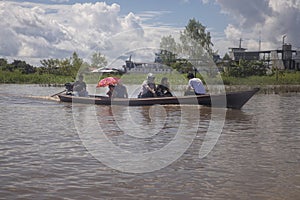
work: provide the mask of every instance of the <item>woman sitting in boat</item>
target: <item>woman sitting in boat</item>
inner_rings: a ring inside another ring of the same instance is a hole
[[[155,76],[151,73],[150,72],[147,76],[147,80],[145,80],[142,84],[140,94],[139,92],[138,98],[146,98],[155,97],[156,95],[156,86],[154,80],[155,80]]]
[[[206,90],[201,80],[202,79],[196,78],[195,77],[193,73],[189,73],[187,76],[187,77],[189,80],[187,89],[184,94],[185,96],[190,95],[201,95],[206,94]]]
[[[164,97],[169,97],[173,96],[171,92],[170,92],[168,79],[167,77],[163,77],[161,81],[161,85],[160,83],[156,88],[156,92],[157,96]]]
[[[76,96],[84,97],[88,96],[88,93],[86,89],[86,84],[83,80],[83,75],[79,75],[79,80],[76,81],[73,86],[73,94]]]

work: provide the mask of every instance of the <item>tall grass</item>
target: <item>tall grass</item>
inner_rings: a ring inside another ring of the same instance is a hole
[[[294,85],[300,85],[300,72],[285,72],[280,74],[276,78],[276,75],[268,76],[252,76],[244,78],[240,78],[227,76],[222,75],[222,79],[218,78],[207,78],[201,79],[208,84],[222,84],[222,82],[226,85],[285,85],[289,84]],[[0,71],[0,83],[33,84],[63,84],[67,82],[72,82],[75,80],[70,76],[62,76],[50,74],[23,74],[19,72]],[[103,75],[95,73],[85,74],[85,81],[90,84],[95,84],[102,78],[109,76],[116,76],[122,79],[124,84],[140,84],[147,78],[147,74],[128,73],[123,75]],[[175,73],[177,72],[171,72],[173,73],[156,74],[156,83],[160,83],[160,81],[163,77],[167,77],[169,79],[170,85],[178,85],[187,84],[188,81],[185,74]]]
[[[121,75],[103,75],[95,73],[91,74],[86,74],[85,77],[85,82],[89,84],[96,84],[99,80],[108,76],[112,76],[116,77],[121,78],[123,83],[131,85],[132,84],[141,84],[147,78],[147,74],[135,73],[128,73]],[[177,85],[185,83],[187,83],[186,75],[185,74],[173,73],[164,73],[162,74],[155,74],[155,81],[156,83],[160,83],[160,82],[163,77],[167,77],[171,85]]]
[[[276,77],[276,75],[268,76],[252,76],[244,78],[239,78],[226,76],[222,76],[223,81],[225,85],[282,85],[291,84],[296,85],[300,84],[300,72],[285,72]]]
[[[73,81],[72,77],[66,76],[59,76],[51,74],[27,74],[23,74],[19,72],[13,72],[1,71],[0,74],[0,83],[8,83],[25,84],[23,83],[30,84],[63,84],[67,82]]]

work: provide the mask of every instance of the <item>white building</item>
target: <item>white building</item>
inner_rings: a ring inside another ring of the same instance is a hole
[[[126,64],[126,71],[130,73],[130,72],[135,73],[142,73],[147,74],[145,73],[150,73],[150,72],[155,74],[158,73],[170,73],[172,72],[172,68],[162,64],[158,63],[136,63],[129,61],[127,61]]]

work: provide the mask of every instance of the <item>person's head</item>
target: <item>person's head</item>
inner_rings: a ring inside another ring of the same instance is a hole
[[[83,75],[81,73],[78,78],[79,78],[80,81],[83,81]]]
[[[155,80],[155,76],[151,73],[150,72],[147,76],[147,80],[150,82],[153,82]]]
[[[122,79],[119,79],[117,83],[117,85],[123,85],[123,83]]]
[[[193,73],[188,73],[187,78],[190,79],[194,78],[195,77]]]
[[[167,77],[163,77],[161,80],[161,84],[163,85],[168,83],[168,78]]]
[[[113,85],[109,85],[108,88],[110,89],[114,89],[115,86]]]

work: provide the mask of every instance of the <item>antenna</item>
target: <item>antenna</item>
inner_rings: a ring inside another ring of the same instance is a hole
[[[282,45],[286,44],[285,43],[285,38],[288,36],[286,34],[282,36]]]
[[[261,51],[261,31],[259,31],[259,51]]]
[[[241,48],[242,38],[240,38],[239,47],[240,50]]]

